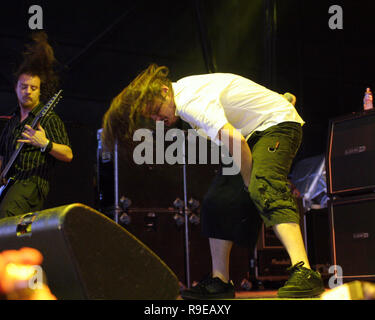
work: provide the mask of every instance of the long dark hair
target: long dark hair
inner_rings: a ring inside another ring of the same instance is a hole
[[[32,43],[26,45],[26,50],[23,54],[23,60],[14,74],[14,80],[16,85],[21,74],[26,74],[39,77],[41,81],[41,89],[40,101],[44,103],[55,93],[59,86],[59,78],[56,70],[58,64],[54,54],[53,48],[51,46],[48,42],[48,35],[43,31],[38,31],[31,34]]]
[[[161,93],[163,84],[167,86],[172,90],[172,84],[168,78],[169,70],[166,66],[159,66],[155,64],[151,64],[147,69],[142,72],[119,94],[112,100],[110,107],[103,117],[103,126],[102,138],[105,145],[108,150],[113,150],[116,139],[119,145],[123,145],[132,148],[134,145],[132,140],[134,131],[143,125],[148,126],[152,123],[146,119],[156,111],[151,108],[155,99],[164,99]]]

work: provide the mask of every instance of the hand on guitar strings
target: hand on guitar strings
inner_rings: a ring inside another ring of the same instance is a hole
[[[24,129],[25,129],[22,133],[22,139],[17,140],[17,142],[30,144],[36,147],[43,148],[48,142],[44,129],[41,126],[39,122],[36,129],[33,129],[30,125],[25,125]]]

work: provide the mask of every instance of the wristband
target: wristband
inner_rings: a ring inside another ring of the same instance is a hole
[[[48,153],[52,150],[53,144],[51,140],[49,140],[48,144],[42,148],[41,147],[41,152]]]

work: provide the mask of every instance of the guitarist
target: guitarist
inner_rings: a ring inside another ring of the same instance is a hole
[[[51,170],[56,159],[65,162],[70,162],[73,157],[72,149],[63,123],[57,114],[52,111],[46,114],[34,129],[30,125],[34,118],[43,107],[42,99],[52,96],[56,89],[57,79],[52,68],[54,61],[53,49],[48,45],[46,33],[42,32],[33,35],[34,44],[28,47],[29,51],[25,55],[25,60],[15,74],[15,90],[18,102],[18,106],[3,130],[0,139],[0,159],[2,171],[20,143],[24,143],[23,147],[4,180],[2,184],[10,183],[1,195],[0,212],[0,218],[18,215],[33,211],[41,210],[49,190],[49,181]]]

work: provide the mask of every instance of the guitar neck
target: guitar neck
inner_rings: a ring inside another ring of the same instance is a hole
[[[0,181],[6,177],[8,173],[14,162],[18,156],[18,155],[21,151],[22,148],[24,144],[23,142],[21,143],[20,143],[18,147],[13,153],[7,164],[4,169],[1,173],[0,177]]]
[[[16,149],[13,153],[10,159],[4,169],[1,173],[0,177],[0,181],[2,181],[7,175],[10,169],[18,156],[20,152],[23,147],[24,143],[18,143]],[[36,116],[30,126],[34,129],[36,125],[40,118],[41,118],[39,114],[38,116]]]
[[[30,126],[34,129],[40,119],[44,116],[55,107],[55,106],[61,98],[62,90],[61,90],[51,98],[46,105],[36,116],[32,122]],[[0,178],[0,182],[5,178],[13,164],[20,152],[23,147],[24,143],[19,143],[21,144],[18,144],[10,159],[4,169],[1,173]]]
[[[33,129],[34,129],[41,117],[41,116],[39,113],[34,119],[30,125]]]
[[[0,177],[0,181],[6,177],[9,171],[17,157],[21,150],[24,144],[25,143],[20,143],[18,147],[13,153],[10,159],[4,169],[1,173]]]

